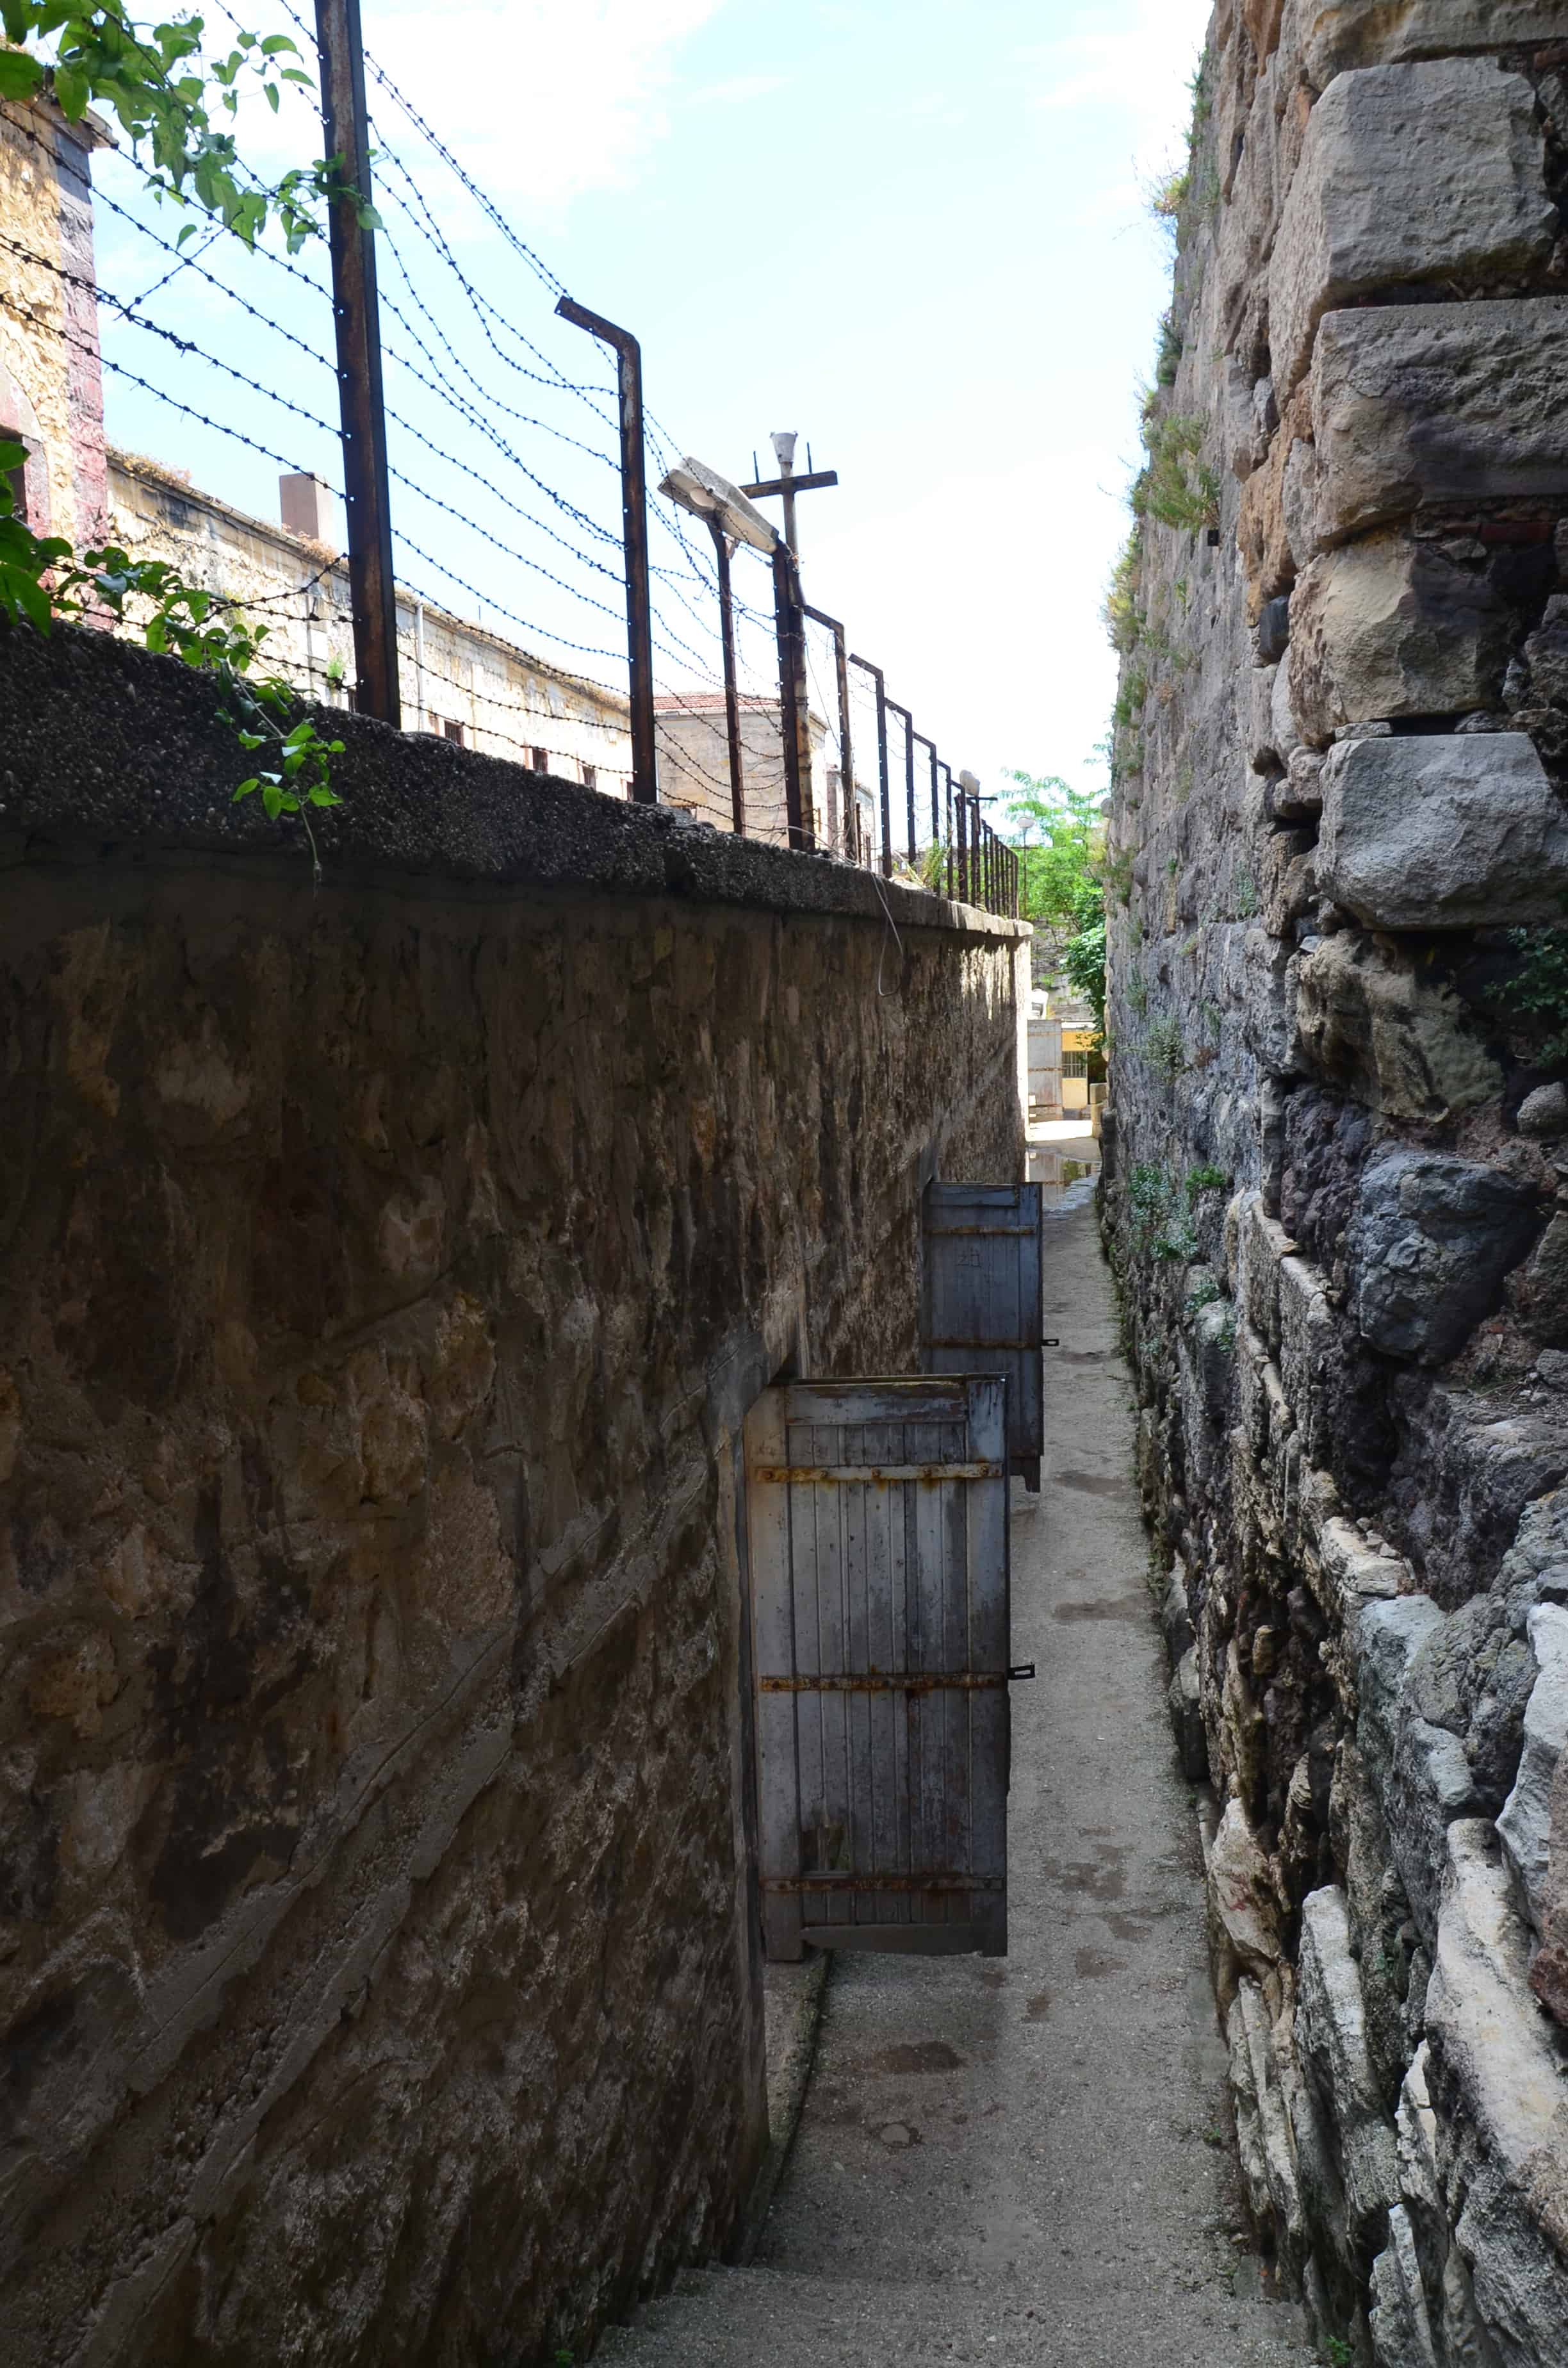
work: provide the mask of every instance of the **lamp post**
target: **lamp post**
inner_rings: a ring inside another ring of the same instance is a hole
[[[731,574],[731,545],[744,543],[775,559],[780,544],[776,531],[739,489],[689,455],[663,479],[659,490],[665,496],[708,525],[713,539],[719,586],[724,689],[733,827],[738,836],[744,833],[744,775],[736,674]],[[789,741],[786,736],[787,772]]]

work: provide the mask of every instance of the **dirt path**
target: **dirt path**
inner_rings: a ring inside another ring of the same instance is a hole
[[[1013,1528],[1014,1655],[1038,1662],[1039,1680],[1015,1689],[1010,1841],[1010,1955],[1005,1963],[843,1955],[833,1965],[814,2071],[793,2153],[751,2270],[709,2272],[608,2341],[600,2358],[698,2368],[731,2363],[1027,2362],[1056,2368],[1298,2368],[1309,2359],[1295,2310],[1263,2299],[1245,2230],[1224,2107],[1224,2057],[1208,1987],[1195,1817],[1171,1748],[1131,1469],[1132,1403],[1091,1210],[1084,1203],[1047,1216],[1046,1322],[1062,1345],[1047,1354],[1047,1481],[1040,1502],[1017,1495]]]

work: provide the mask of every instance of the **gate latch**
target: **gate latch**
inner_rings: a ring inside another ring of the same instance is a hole
[[[1036,1668],[1033,1662],[1011,1666],[1007,1673],[1009,1681],[1033,1680],[1036,1676]]]
[[[1055,1348],[1061,1346],[1059,1337],[1053,1336],[1047,1336],[1043,1338],[1042,1346],[1046,1348]]]

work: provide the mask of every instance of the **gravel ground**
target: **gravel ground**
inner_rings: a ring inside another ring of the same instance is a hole
[[[1199,1849],[1190,1796],[1176,1770],[1163,1703],[1164,1670],[1131,1473],[1132,1392],[1116,1344],[1113,1299],[1085,1190],[1047,1217],[1046,1323],[1062,1346],[1047,1352],[1047,1481],[1039,1501],[1016,1489],[1013,1529],[1014,1657],[1037,1661],[1038,1681],[1014,1689],[1008,1958],[1004,1962],[839,1955],[832,1966],[812,2077],[790,2160],[750,2269],[708,2271],[607,2340],[600,2359],[705,2368],[741,2363],[1004,2362],[1066,2368],[1301,2368],[1311,2358],[1295,2306],[1274,2300],[1246,2234],[1205,1957]]]

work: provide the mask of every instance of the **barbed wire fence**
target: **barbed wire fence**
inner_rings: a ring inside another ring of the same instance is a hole
[[[712,526],[657,492],[685,463],[676,438],[643,401],[636,338],[585,311],[359,37],[357,0],[320,0],[313,26],[287,0],[269,0],[319,77],[321,140],[375,217],[361,226],[352,202],[335,201],[331,237],[288,254],[169,220],[150,168],[125,152],[94,183],[100,256],[90,276],[20,222],[0,228],[0,314],[60,343],[74,368],[103,368],[138,424],[172,423],[183,458],[209,464],[222,451],[253,498],[222,540],[192,530],[180,554],[187,577],[267,622],[267,663],[312,700],[359,711],[759,838],[868,866],[1002,913],[1019,910],[1020,864],[985,822],[973,776],[955,777],[875,669],[848,652],[844,627],[808,605],[783,539],[731,575]],[[119,456],[119,528],[146,545],[179,528],[186,468]],[[463,265],[452,210],[470,205],[542,299],[540,314]],[[256,531],[271,504],[256,497],[267,466],[298,485],[318,551]],[[52,154],[54,135],[7,107],[7,127]],[[551,348],[565,320],[575,345],[563,362]],[[258,29],[226,4],[213,3],[238,30]],[[190,492],[189,512],[228,504]],[[333,505],[347,521],[340,556]]]

